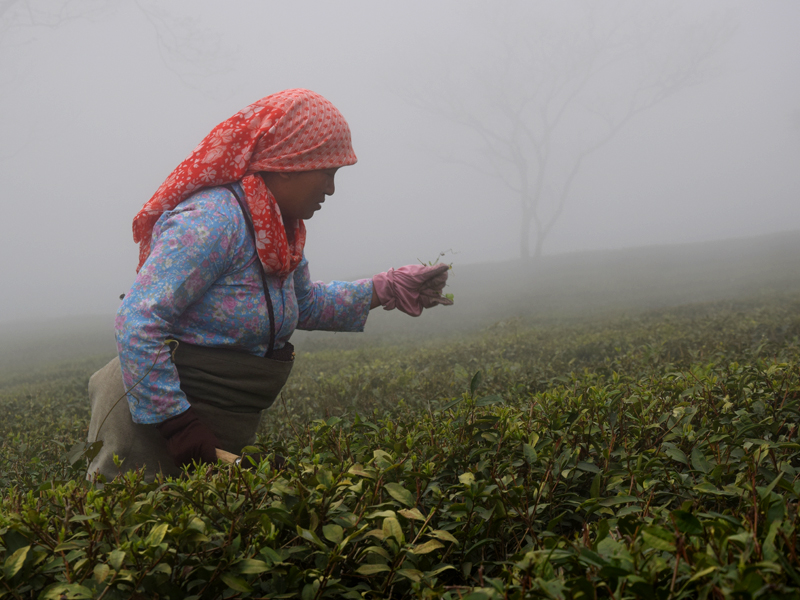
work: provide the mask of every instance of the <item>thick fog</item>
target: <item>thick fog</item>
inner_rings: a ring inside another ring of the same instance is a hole
[[[0,171],[3,177],[0,230],[0,321],[113,312],[134,278],[138,252],[131,235],[131,219],[173,169],[215,125],[253,101],[285,88],[304,87],[323,94],[339,108],[350,124],[358,163],[337,173],[335,194],[309,222],[306,251],[314,279],[352,279],[452,251],[445,259],[457,266],[520,258],[520,159],[532,189],[542,168],[540,211],[544,224],[554,222],[542,245],[543,254],[724,239],[800,229],[800,4],[796,0],[627,2],[327,2],[199,1],[3,0],[0,4]],[[567,107],[549,139],[546,127]],[[530,253],[536,250],[536,226],[531,223]],[[562,209],[557,203],[567,182],[571,183]]]

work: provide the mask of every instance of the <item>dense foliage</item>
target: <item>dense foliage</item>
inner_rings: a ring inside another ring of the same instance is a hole
[[[38,381],[1,380],[4,493],[0,510],[0,596],[19,598],[402,598],[800,598],[798,543],[800,367],[800,303],[796,298],[770,303],[701,305],[597,322],[501,323],[480,335],[440,344],[302,355],[282,403],[274,407],[263,425],[263,447],[289,458],[290,468],[276,473],[267,460],[251,472],[232,467],[201,468],[184,478],[147,484],[134,472],[99,487],[80,477],[85,459],[66,450],[83,436],[88,417],[84,384],[96,361],[41,375]]]

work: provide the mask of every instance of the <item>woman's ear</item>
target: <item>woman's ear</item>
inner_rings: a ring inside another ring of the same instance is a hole
[[[258,173],[268,188],[272,182],[273,186],[277,183],[279,186],[281,182],[289,181],[295,173],[293,172],[268,172],[262,171]]]

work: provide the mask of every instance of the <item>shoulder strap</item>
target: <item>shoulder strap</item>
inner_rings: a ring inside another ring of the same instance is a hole
[[[258,255],[256,245],[256,257],[255,261],[261,277],[263,288],[268,310],[269,343],[265,357],[271,357],[274,351],[275,335],[275,322],[274,311],[266,277],[266,273]],[[255,247],[256,241],[254,226],[249,211],[232,184],[227,184],[222,187],[227,188],[235,197],[239,205],[249,232]]]

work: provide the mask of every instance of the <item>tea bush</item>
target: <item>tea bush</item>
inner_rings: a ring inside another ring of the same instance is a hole
[[[132,471],[100,486],[82,480],[83,459],[65,459],[65,449],[86,434],[85,372],[2,387],[4,493],[0,510],[0,595],[15,598],[470,598],[800,598],[800,565],[797,541],[800,455],[800,302],[792,298],[772,303],[699,305],[598,322],[500,323],[483,334],[441,344],[302,354],[281,403],[269,412],[262,425],[261,448],[288,457],[289,467],[277,473],[266,459],[251,471],[228,466],[201,467],[181,478],[145,483]]]

